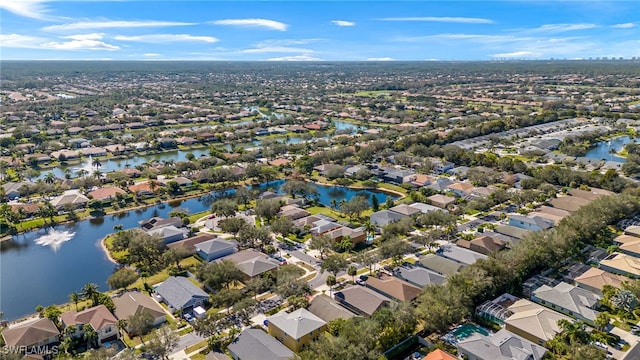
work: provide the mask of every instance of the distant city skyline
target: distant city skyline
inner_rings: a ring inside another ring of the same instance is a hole
[[[391,61],[543,59],[640,58],[640,1],[305,1],[200,1],[0,0],[1,25],[0,32],[0,60],[211,60],[234,61]]]

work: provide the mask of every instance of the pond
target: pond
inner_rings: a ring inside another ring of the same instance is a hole
[[[53,233],[48,229],[38,230],[15,236],[11,240],[0,243],[0,308],[6,319],[11,320],[33,313],[37,305],[61,304],[68,301],[68,295],[73,291],[79,291],[87,282],[97,283],[102,291],[107,290],[106,280],[116,266],[108,260],[100,246],[100,240],[112,232],[115,225],[122,225],[125,229],[139,227],[138,222],[156,216],[165,217],[176,208],[187,209],[191,214],[209,209],[212,201],[223,193],[218,192],[205,196],[177,202],[152,206],[145,209],[132,210],[120,214],[84,220],[74,224],[56,226]],[[329,207],[331,200],[349,199],[357,194],[365,194],[370,198],[373,193],[382,204],[388,196],[378,191],[356,190],[314,184],[319,194],[319,201]],[[259,185],[259,189],[280,191],[284,179]],[[389,195],[394,199],[398,197]]]
[[[585,154],[585,158],[591,158],[600,160],[604,159],[607,161],[611,161],[626,162],[627,160],[625,158],[615,155],[624,148],[625,145],[633,141],[637,143],[640,142],[640,139],[632,139],[628,136],[621,136],[605,141],[599,142]]]
[[[153,162],[174,161],[172,162],[186,161],[186,155],[192,153],[196,158],[204,156],[209,156],[209,149],[205,148],[184,150],[178,150],[149,155],[137,156],[125,159],[101,159],[102,164],[98,169],[104,173],[121,170],[127,167],[134,167],[149,162]],[[42,170],[38,178],[44,178],[49,171],[59,178],[64,178],[64,173],[67,168],[71,171],[72,177],[76,177],[79,170],[84,169],[91,173],[97,168],[92,165],[92,158],[87,158],[82,164],[78,164],[66,166],[59,166],[54,168]]]

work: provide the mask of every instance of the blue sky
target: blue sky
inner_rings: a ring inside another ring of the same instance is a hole
[[[29,60],[261,60],[328,60],[362,61],[371,60],[466,60],[625,57],[640,57],[640,1],[354,1],[112,1],[0,0],[0,60]]]

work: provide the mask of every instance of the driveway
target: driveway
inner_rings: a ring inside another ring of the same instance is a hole
[[[304,253],[304,252],[297,250],[293,250],[291,251],[287,251],[290,255],[312,266],[317,269],[319,266],[318,261],[319,260],[314,257]]]

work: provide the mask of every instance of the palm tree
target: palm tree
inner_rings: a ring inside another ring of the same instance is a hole
[[[92,175],[98,180],[100,180],[102,175],[102,173],[99,169],[95,169],[97,170],[93,171]]]
[[[74,291],[69,296],[70,301],[74,302],[76,310],[77,312],[78,310],[78,304],[81,299],[81,295],[78,293]]]
[[[629,313],[632,313],[638,303],[638,299],[636,297],[631,291],[624,289],[618,291],[615,295],[610,298],[611,302],[615,307],[623,310]]]
[[[65,179],[71,179],[72,175],[72,173],[70,169],[68,168],[67,167],[64,171],[64,175]]]
[[[84,338],[88,345],[88,347],[96,347],[97,345],[98,335],[97,333],[90,324],[85,324],[83,327]]]
[[[566,343],[571,344],[583,344],[587,343],[589,338],[589,334],[587,333],[585,323],[581,321],[574,322],[564,319],[558,321],[558,325],[562,330],[560,336]]]
[[[337,204],[338,204],[336,199],[334,198],[332,198],[330,202],[330,205],[332,209],[336,210],[337,208]]]
[[[92,166],[96,167],[96,169],[102,166],[102,164],[98,158],[94,158],[96,159],[92,159]]]
[[[44,178],[44,182],[48,184],[53,184],[55,181],[55,176],[52,172],[48,172],[45,176]]]
[[[98,285],[97,285],[93,283],[88,283],[82,288],[82,292],[85,299],[91,299],[92,301],[92,306],[96,306],[97,304],[97,298],[99,293],[100,293],[98,289]]]
[[[352,276],[352,281],[355,281],[355,277],[357,274],[357,270],[356,266],[352,265],[350,265],[347,270],[347,274],[351,276]]]
[[[88,175],[89,172],[85,169],[79,169],[77,172],[77,176],[79,177],[83,177],[87,175]]]

